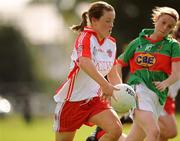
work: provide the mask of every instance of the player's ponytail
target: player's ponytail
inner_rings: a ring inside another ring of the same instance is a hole
[[[70,28],[74,31],[79,31],[77,32],[82,31],[83,31],[84,27],[87,26],[87,16],[88,12],[84,12],[82,15],[82,20],[80,24],[78,25],[74,25]]]

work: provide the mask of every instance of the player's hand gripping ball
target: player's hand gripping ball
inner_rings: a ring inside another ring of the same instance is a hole
[[[114,90],[113,95],[112,99],[111,97],[111,102],[112,106],[117,113],[125,113],[129,111],[131,109],[136,106],[136,94],[134,90],[130,85],[123,83],[124,84],[119,84],[115,86],[121,90]]]

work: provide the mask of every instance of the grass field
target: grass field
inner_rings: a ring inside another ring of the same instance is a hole
[[[34,118],[31,123],[28,124],[24,122],[24,121],[21,117],[17,116],[11,116],[4,118],[0,118],[0,141],[54,141],[54,133],[52,129],[52,118]],[[77,133],[74,141],[85,141],[86,137],[93,131],[95,127],[89,128],[91,127],[83,126]],[[177,117],[178,129],[180,129],[180,114],[178,114]],[[177,138],[170,140],[173,141],[180,141],[180,133]],[[129,128],[129,126],[124,126],[125,132],[128,132]]]

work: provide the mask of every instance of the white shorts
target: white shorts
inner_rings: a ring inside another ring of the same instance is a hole
[[[163,109],[161,113],[160,112],[160,116],[165,116],[169,114]]]
[[[156,94],[156,93],[149,89],[146,85],[142,84],[139,84],[135,86],[135,90],[137,94],[138,97],[137,106],[136,108],[141,110],[148,111],[152,112],[155,118],[158,119],[160,115],[163,110],[164,105],[161,105],[159,101],[159,97]]]

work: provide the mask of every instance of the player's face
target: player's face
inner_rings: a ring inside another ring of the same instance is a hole
[[[159,35],[158,36],[164,37],[165,36],[169,34],[173,29],[175,27],[176,21],[173,17],[167,14],[164,14],[160,16],[155,23],[155,33]]]
[[[104,12],[103,16],[99,19],[98,20],[96,19],[93,20],[93,26],[97,33],[100,38],[102,39],[107,36],[110,35],[113,27],[113,23],[115,18],[115,12],[113,11],[104,11]]]

